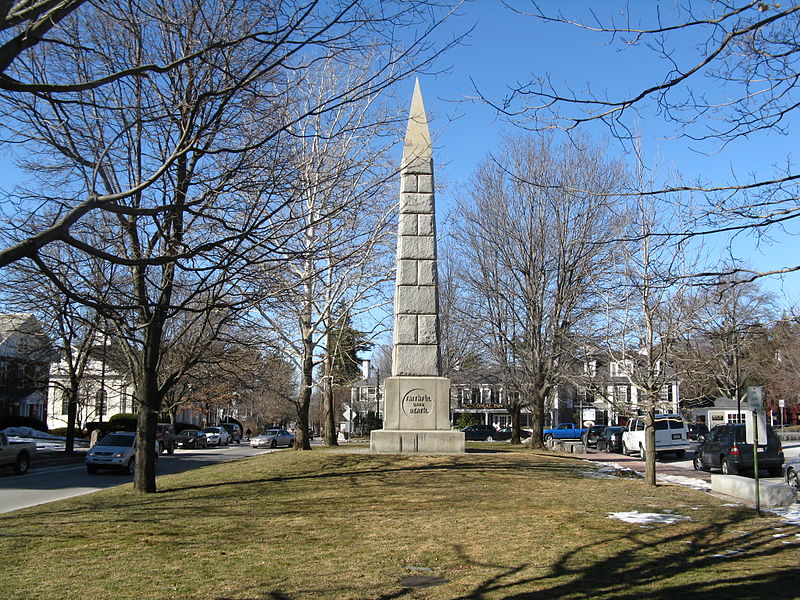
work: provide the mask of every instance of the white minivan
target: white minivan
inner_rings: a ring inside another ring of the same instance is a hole
[[[678,459],[682,459],[689,448],[688,428],[682,417],[677,414],[656,414],[654,424],[657,455],[668,453],[674,453]],[[622,448],[623,454],[628,455],[639,453],[644,459],[646,446],[645,437],[645,417],[638,417],[630,420],[627,429],[623,432],[622,441]]]

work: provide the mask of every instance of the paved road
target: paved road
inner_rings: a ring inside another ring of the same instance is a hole
[[[8,512],[22,508],[71,497],[130,482],[132,476],[111,471],[102,471],[93,475],[88,474],[83,464],[76,464],[53,467],[37,468],[36,464],[27,474],[18,476],[5,469],[0,474],[0,513]],[[158,475],[176,473],[203,466],[273,451],[273,450],[254,449],[244,444],[225,447],[196,450],[178,450],[172,455],[162,454],[158,462],[157,471]]]

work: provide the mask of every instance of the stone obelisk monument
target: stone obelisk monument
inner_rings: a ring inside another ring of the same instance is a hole
[[[393,376],[385,380],[384,415],[384,429],[371,432],[371,451],[384,453],[421,453],[425,454],[460,453],[465,450],[464,433],[450,430],[449,379],[440,376],[439,319],[434,187],[431,139],[418,80],[414,88],[401,165],[401,186],[398,233],[396,286],[394,308]]]

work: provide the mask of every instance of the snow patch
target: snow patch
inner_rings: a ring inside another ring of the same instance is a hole
[[[681,521],[690,520],[690,517],[681,515],[660,513],[642,513],[638,511],[609,513],[608,518],[617,519],[626,522],[637,524],[648,524],[652,523],[665,524],[673,524]]]
[[[763,509],[781,518],[790,525],[796,525],[800,526],[800,504],[796,503],[787,507]]]

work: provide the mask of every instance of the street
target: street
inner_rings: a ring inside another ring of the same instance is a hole
[[[3,470],[0,474],[0,514],[27,507],[84,494],[130,482],[132,476],[105,469],[94,475],[88,474],[83,463],[65,466],[37,468],[34,461],[33,467],[27,474],[19,476],[12,474],[10,470]],[[162,454],[159,458],[157,469],[158,475],[177,473],[203,466],[275,451],[251,448],[247,443],[225,447],[196,450],[176,450],[173,455]]]

